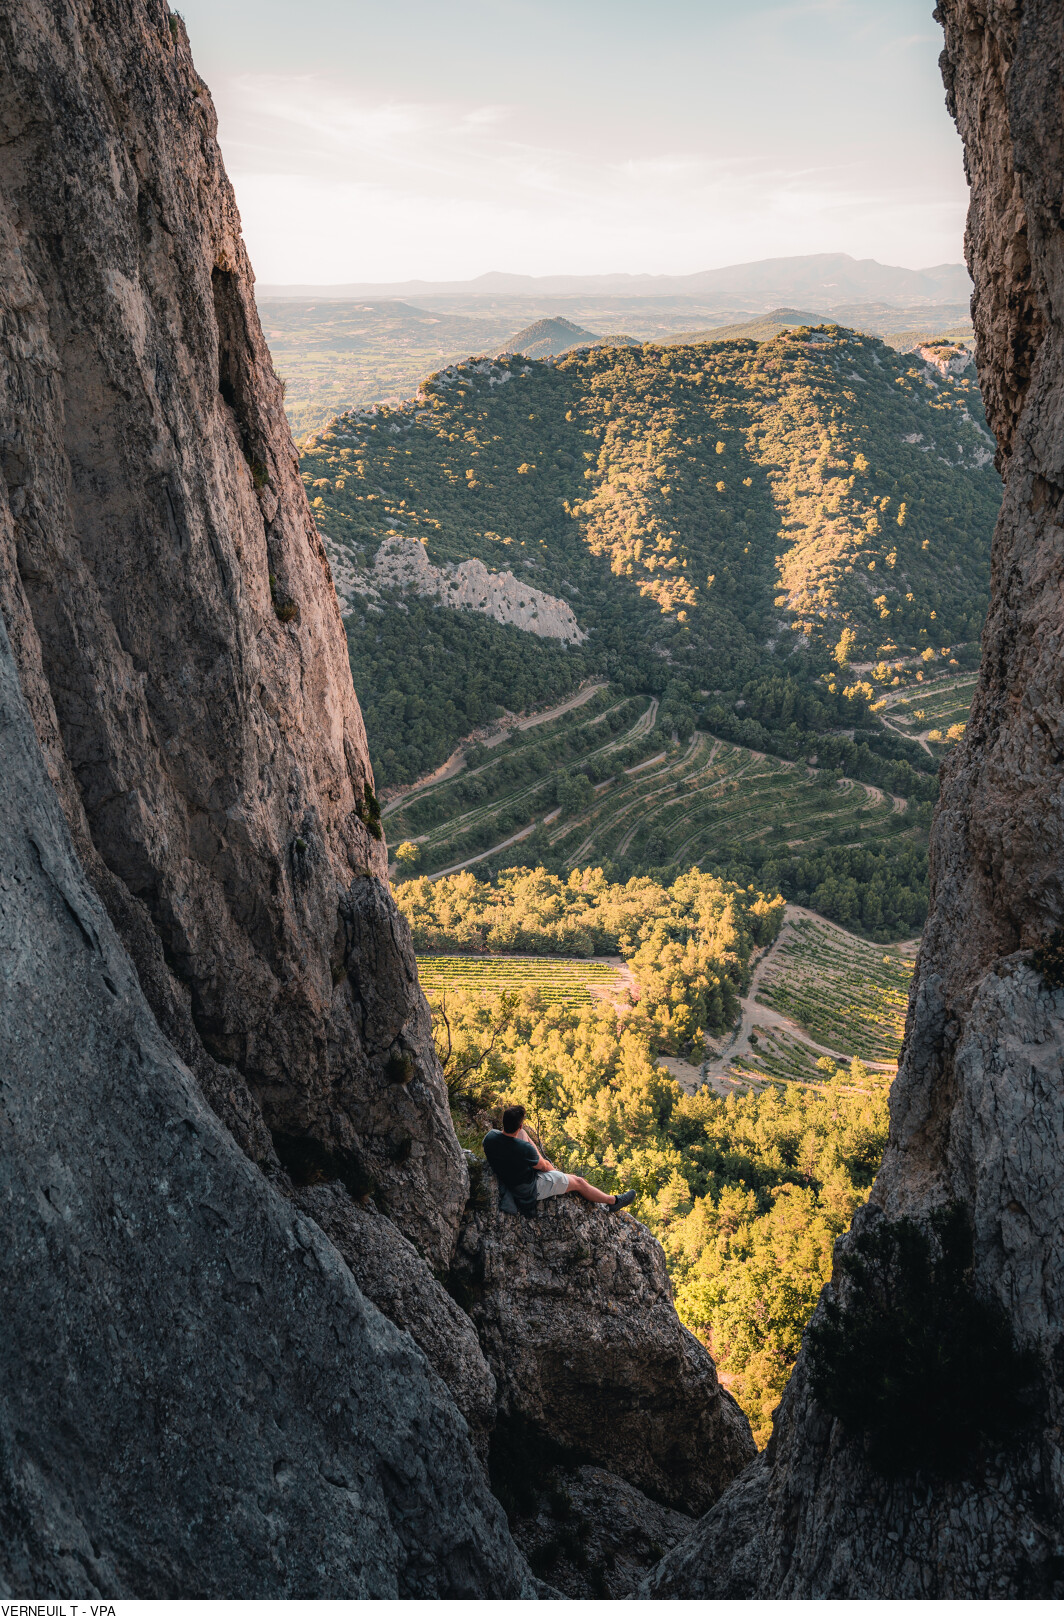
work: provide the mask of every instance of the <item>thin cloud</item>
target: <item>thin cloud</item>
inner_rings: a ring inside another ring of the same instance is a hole
[[[908,173],[891,182],[847,152],[843,164],[784,163],[760,153],[740,158],[707,150],[606,151],[530,137],[523,109],[499,102],[376,99],[345,92],[315,75],[240,75],[226,86],[223,138],[258,276],[270,282],[464,277],[492,266],[536,273],[626,268],[676,273],[739,259],[836,249],[898,262],[897,240],[919,241],[925,264],[955,258],[963,194],[931,172],[917,185]]]

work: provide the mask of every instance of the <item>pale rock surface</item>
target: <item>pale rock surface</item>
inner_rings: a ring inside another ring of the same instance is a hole
[[[132,956],[159,1022],[246,1149],[263,1164],[274,1159],[268,1130],[340,1155],[352,1176],[372,1180],[401,1228],[435,1263],[447,1265],[466,1193],[465,1165],[452,1133],[407,930],[387,894],[385,846],[374,825],[367,749],[329,567],[306,503],[278,384],[260,328],[233,195],[220,160],[211,97],[193,67],[183,23],[158,0],[0,0],[0,601],[32,716],[81,858]],[[407,1083],[387,1078],[409,1056]]]
[[[453,1271],[457,1292],[473,1321],[496,1381],[500,1429],[530,1430],[555,1445],[602,1466],[666,1505],[691,1513],[704,1511],[756,1452],[747,1419],[719,1382],[711,1356],[676,1316],[661,1246],[646,1228],[626,1214],[614,1215],[573,1195],[547,1200],[537,1220],[499,1212],[495,1176],[484,1166],[461,1233]]]
[[[948,762],[932,834],[932,905],[912,987],[905,1045],[892,1097],[889,1146],[860,1226],[962,1200],[972,1215],[976,1288],[1005,1307],[1019,1345],[1039,1356],[1045,1417],[1030,1439],[992,1458],[981,1476],[947,1486],[930,1478],[889,1483],[869,1472],[860,1450],[812,1401],[805,1351],[784,1395],[769,1448],[644,1587],[644,1595],[673,1597],[1019,1599],[1064,1595],[1064,1278],[1060,1234],[1064,1224],[1064,991],[1048,989],[1029,956],[1064,924],[1064,595],[1064,234],[1059,206],[1064,177],[1064,36],[1060,7],[1041,1],[1021,6],[986,0],[939,0],[946,44],[942,67],[972,186],[967,241],[981,386],[1006,492],[993,546],[991,596],[980,679],[965,735]]]
[[[337,586],[343,590],[347,606],[369,585],[376,594],[379,587],[397,588],[416,596],[435,600],[446,606],[478,611],[503,624],[510,624],[537,635],[575,645],[587,639],[569,604],[518,579],[511,571],[493,572],[477,557],[437,567],[428,556],[425,545],[418,539],[395,536],[384,540],[376,554],[371,572],[360,574],[347,563],[343,568]]]
[[[77,860],[26,709],[5,629],[0,623],[0,1005],[0,1206],[3,1212],[0,1279],[5,1315],[0,1351],[0,1594],[36,1598],[534,1598],[537,1591],[485,1480],[457,1408],[419,1349],[362,1297],[349,1271],[319,1229],[273,1190],[202,1100],[191,1074],[159,1032],[125,951]]]
[[[972,356],[965,350],[945,350],[922,345],[918,345],[914,352],[928,367],[944,377],[960,375],[972,365]]]

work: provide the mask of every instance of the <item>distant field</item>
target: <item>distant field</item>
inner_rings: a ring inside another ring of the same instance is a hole
[[[596,997],[592,990],[607,991],[621,986],[622,974],[618,968],[602,961],[582,961],[556,957],[496,956],[488,957],[419,955],[417,960],[420,983],[430,1002],[454,991],[488,994],[534,990],[549,1004],[572,1006],[590,1005]]]
[[[286,382],[285,406],[294,435],[299,437],[324,425],[342,411],[388,398],[410,398],[424,377],[449,360],[500,348],[513,327],[496,316],[442,316],[396,300],[264,299],[258,307],[276,371]]]
[[[710,329],[699,329],[699,341],[718,341],[729,335],[771,336],[788,322],[768,316],[751,325],[722,325],[734,312],[692,299],[581,297],[429,297],[427,306],[384,295],[374,298],[276,298],[267,291],[259,300],[259,311],[277,372],[287,381],[286,409],[296,437],[322,426],[344,409],[390,398],[410,398],[426,375],[453,360],[505,348],[514,334],[537,318],[563,316],[598,333],[627,331],[645,341],[676,343],[692,338],[682,331],[703,315]],[[776,316],[801,314],[801,324],[837,318],[883,336],[899,318],[912,325],[924,312],[872,306],[865,310],[852,309],[837,317],[799,311],[775,311]],[[914,326],[901,347],[932,335],[970,338],[970,323],[948,326],[949,311],[938,311],[939,324]]]
[[[808,1031],[814,1041],[842,1054],[876,1062],[895,1062],[900,1052],[913,959],[894,950],[887,951],[811,918],[794,920],[772,955],[756,995],[758,1002],[785,1014]]]

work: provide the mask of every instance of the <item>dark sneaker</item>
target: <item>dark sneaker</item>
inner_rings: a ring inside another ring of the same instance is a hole
[[[611,1211],[616,1211],[629,1205],[635,1200],[636,1194],[634,1190],[629,1189],[624,1191],[616,1196],[614,1201],[610,1206]]]

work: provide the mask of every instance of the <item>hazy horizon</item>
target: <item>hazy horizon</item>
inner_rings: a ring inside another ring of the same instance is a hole
[[[646,290],[638,284],[650,281],[676,284],[729,271],[758,270],[769,264],[793,265],[835,255],[810,254],[707,266],[686,276],[651,272],[604,270],[575,274],[559,269],[534,275],[491,267],[469,277],[446,280],[413,276],[389,281],[380,280],[278,283],[257,278],[258,289],[268,294],[278,288],[305,288],[308,294],[327,290],[348,295],[368,295],[372,289],[424,288],[427,293],[444,289],[470,291],[488,282],[486,293],[504,298],[511,289],[496,283],[513,282],[513,296],[520,297],[527,290],[541,292],[547,299],[571,297],[574,292],[592,291],[600,283],[623,299],[628,289],[619,283],[630,281],[637,285],[631,296],[646,297]],[[901,270],[920,275],[958,268],[971,283],[963,258],[936,265],[885,265],[874,259],[852,260],[856,268],[874,264],[880,270]]]
[[[752,0],[738,15],[721,1],[666,0],[652,12],[634,0],[587,0],[575,9],[556,0],[457,0],[445,10],[420,0],[395,8],[312,0],[297,15],[280,0],[229,0],[224,8],[189,0],[182,5],[197,65],[218,107],[221,140],[258,281],[269,285],[465,281],[491,271],[530,275],[687,274],[770,258],[834,251],[915,269],[961,262],[966,189],[959,138],[946,112],[937,63],[942,39],[924,0],[820,0],[780,4]]]

